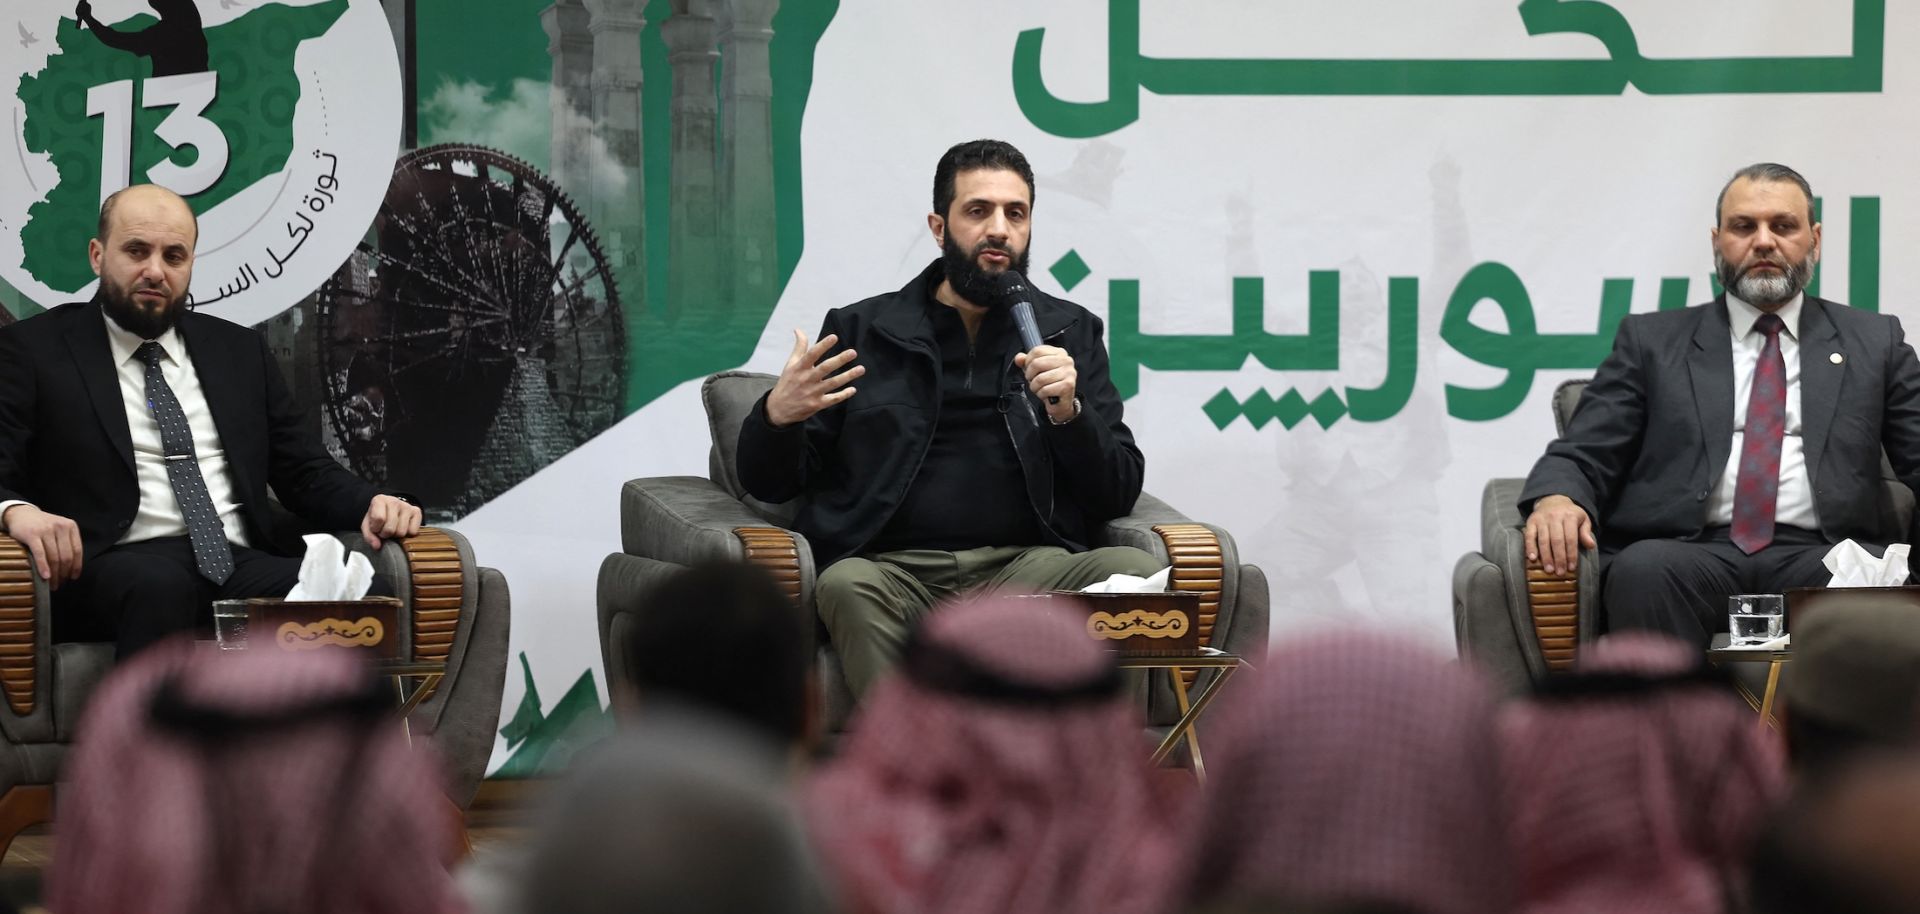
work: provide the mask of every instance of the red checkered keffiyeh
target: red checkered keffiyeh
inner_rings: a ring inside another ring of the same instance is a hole
[[[1308,906],[1372,902],[1429,914],[1500,914],[1511,910],[1512,875],[1499,793],[1494,698],[1482,681],[1441,655],[1382,634],[1320,634],[1280,644],[1260,667],[1227,684],[1220,716],[1205,747],[1210,778],[1183,882],[1187,903],[1260,900]]]
[[[1655,910],[1667,914],[1718,914],[1729,909],[1727,892],[1785,785],[1784,753],[1777,740],[1758,726],[1751,710],[1723,684],[1688,675],[1702,664],[1699,651],[1674,638],[1647,633],[1622,633],[1597,642],[1579,665],[1582,676],[1611,686],[1581,688],[1578,676],[1560,695],[1516,705],[1505,714],[1502,727],[1524,906],[1527,914],[1576,914]]]
[[[1180,820],[1177,799],[1152,773],[1138,711],[1120,689],[1112,658],[1085,634],[1083,618],[1066,609],[1012,597],[957,604],[929,615],[910,643],[899,668],[872,688],[837,759],[816,774],[803,799],[809,830],[853,911],[875,914],[1080,914],[1152,912],[1172,866]]]
[[[92,697],[58,795],[55,856],[47,881],[48,907],[66,914],[250,914],[260,912],[435,914],[463,910],[447,871],[453,836],[434,762],[407,744],[390,702],[359,663],[342,652],[209,654],[180,639],[146,649],[116,670]]]

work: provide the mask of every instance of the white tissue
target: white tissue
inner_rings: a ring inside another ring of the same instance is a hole
[[[1105,580],[1085,587],[1079,592],[1088,593],[1125,593],[1162,592],[1167,591],[1171,568],[1170,566],[1144,578],[1123,574],[1116,574]]]
[[[307,549],[300,569],[298,582],[285,599],[289,601],[333,601],[362,599],[370,588],[374,570],[367,557],[359,553],[349,553],[339,540],[330,535],[316,534],[304,537]]]
[[[1833,575],[1828,587],[1871,587],[1904,585],[1909,575],[1909,544],[1894,544],[1887,547],[1882,557],[1877,558],[1849,538],[1835,545],[1823,559],[1823,564]]]

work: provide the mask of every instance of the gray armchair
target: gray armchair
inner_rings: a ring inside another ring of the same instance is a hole
[[[416,538],[389,544],[371,555],[377,572],[393,583],[401,605],[400,657],[446,661],[446,674],[409,718],[412,733],[429,737],[446,761],[448,798],[453,805],[465,809],[476,793],[492,751],[505,678],[509,624],[509,596],[504,578],[495,569],[478,567],[467,540],[455,531],[428,527]],[[51,820],[53,787],[89,696],[112,668],[113,644],[51,642],[51,593],[33,571],[26,547],[10,537],[0,536],[0,856],[22,828]],[[349,548],[368,551],[357,533],[340,535]]]
[[[1510,691],[1520,693],[1549,674],[1571,668],[1581,645],[1601,634],[1599,565],[1595,549],[1583,550],[1576,574],[1547,574],[1537,562],[1527,563],[1522,536],[1525,520],[1519,513],[1517,503],[1524,479],[1492,479],[1485,485],[1482,501],[1482,542],[1480,551],[1467,553],[1456,564],[1453,579],[1453,606],[1457,648],[1462,656],[1473,659]],[[1904,540],[1915,502],[1913,493],[1896,479],[1883,455],[1882,472],[1885,495],[1881,521],[1885,543]],[[1588,381],[1576,380],[1559,384],[1552,399],[1557,434],[1564,434]]]
[[[621,491],[622,552],[609,555],[601,566],[598,585],[598,620],[605,670],[609,683],[625,680],[624,657],[614,646],[622,643],[651,583],[679,568],[702,561],[743,560],[768,568],[800,604],[811,611],[817,570],[805,538],[790,529],[795,505],[765,504],[746,494],[738,478],[736,457],[740,427],[751,407],[776,381],[773,375],[735,371],[710,376],[701,387],[711,438],[708,477],[660,477],[629,480]],[[1265,654],[1269,612],[1266,578],[1257,566],[1241,564],[1232,537],[1220,528],[1193,522],[1151,495],[1142,494],[1131,515],[1108,523],[1098,544],[1140,547],[1173,567],[1173,588],[1202,594],[1201,642],[1252,658]],[[837,731],[852,709],[852,699],[832,645],[823,641],[817,650],[828,729]],[[1157,679],[1149,695],[1149,719],[1164,725],[1178,718],[1171,688]]]

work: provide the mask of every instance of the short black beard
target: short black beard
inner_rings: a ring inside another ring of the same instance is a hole
[[[94,297],[106,314],[124,329],[144,340],[154,340],[174,327],[183,308],[180,298],[171,302],[157,314],[145,311],[136,305],[129,294],[123,294],[119,289],[111,289],[107,281],[103,278]]]
[[[952,236],[948,235],[942,242],[942,264],[946,278],[955,293],[968,302],[984,307],[993,308],[1002,305],[993,293],[995,279],[1006,270],[993,271],[980,267],[978,256],[988,250],[996,250],[1008,254],[1013,262],[1010,268],[1026,275],[1029,263],[1028,251],[1024,250],[1016,258],[1008,248],[983,241],[969,254],[958,247]]]

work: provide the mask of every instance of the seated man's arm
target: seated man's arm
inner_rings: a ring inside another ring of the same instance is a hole
[[[36,573],[54,588],[78,577],[82,569],[83,547],[77,522],[65,517],[41,511],[25,497],[27,448],[34,429],[36,397],[32,360],[18,333],[0,333],[0,531],[22,542],[33,556]]]
[[[1885,395],[1882,430],[1883,447],[1896,478],[1920,496],[1920,363],[1912,346],[1905,341],[1903,330],[1897,318],[1889,316],[1891,323],[1891,337],[1884,377]],[[1908,543],[1920,543],[1920,511],[1916,511],[1906,535]]]
[[[1596,546],[1593,527],[1601,506],[1608,503],[1637,458],[1644,433],[1646,414],[1646,381],[1642,361],[1646,356],[1637,338],[1638,321],[1630,316],[1620,324],[1612,350],[1584,391],[1564,434],[1549,445],[1529,474],[1519,499],[1519,513],[1528,516],[1526,539],[1529,559],[1539,559],[1551,572],[1572,571],[1577,565],[1579,548]]]
[[[347,530],[361,527],[379,490],[337,463],[303,422],[304,412],[291,393],[267,347],[265,336],[258,336],[259,352],[266,388],[268,447],[268,483],[286,508],[307,521],[327,530]]]
[[[741,426],[737,450],[737,465],[742,486],[756,498],[769,503],[783,503],[803,493],[824,465],[822,454],[831,451],[838,438],[845,411],[839,407],[858,394],[852,383],[864,373],[864,367],[853,363],[858,354],[844,344],[836,312],[828,312],[817,341],[811,342],[796,328],[795,345],[773,389],[753,406]]]
[[[1104,345],[1104,326],[1098,318],[1088,314],[1091,331],[1087,342],[1074,344],[1080,351],[1071,353],[1074,393],[1080,400],[1080,413],[1062,424],[1045,423],[1044,436],[1059,463],[1056,476],[1072,498],[1092,519],[1101,522],[1130,514],[1141,491],[1145,460],[1123,418],[1124,404],[1111,381],[1108,355]]]

